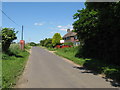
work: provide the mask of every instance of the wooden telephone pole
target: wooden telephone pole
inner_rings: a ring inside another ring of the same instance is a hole
[[[23,24],[22,26],[22,35],[21,33],[22,37],[21,35],[21,40],[23,40]]]
[[[20,49],[23,50],[24,50],[25,45],[25,41],[23,39],[23,24],[22,26],[22,30],[20,43]]]

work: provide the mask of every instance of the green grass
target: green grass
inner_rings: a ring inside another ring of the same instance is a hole
[[[21,74],[22,74],[23,71],[26,63],[28,59],[29,53],[27,51],[23,51],[19,50],[19,46],[17,45],[11,45],[10,50],[11,51],[7,54],[4,54],[3,52],[2,56],[3,60],[2,61],[2,88],[9,88],[13,87],[16,83],[16,82]]]
[[[28,44],[26,44],[25,47],[26,50],[30,50],[32,46],[31,46]]]
[[[58,52],[55,52],[56,54],[64,57],[76,63],[76,64],[83,65],[85,61],[85,59],[81,58],[75,57],[76,52],[77,54],[78,47],[72,47],[68,48],[63,48],[55,50]]]
[[[53,48],[47,47],[49,48],[42,46],[38,46],[45,49],[46,49],[50,51],[56,51],[57,49],[58,48]]]
[[[54,48],[46,48],[50,51],[56,51],[58,49]]]

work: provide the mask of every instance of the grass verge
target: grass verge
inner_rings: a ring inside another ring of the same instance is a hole
[[[11,45],[10,50],[8,53],[8,54],[3,53],[2,56],[2,88],[12,88],[16,83],[16,82],[21,74],[22,74],[23,71],[26,63],[28,59],[29,53],[27,51],[23,51],[19,50],[19,45],[15,44],[17,45]]]
[[[75,55],[77,52],[78,47],[72,47],[70,48],[66,48],[56,49],[56,52],[54,52],[58,55],[68,59],[72,61],[77,64],[82,65],[84,64],[85,60],[86,59],[75,57]]]

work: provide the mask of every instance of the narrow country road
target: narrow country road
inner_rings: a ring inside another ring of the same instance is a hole
[[[94,75],[91,73],[84,73],[84,69],[83,68],[79,66],[69,62],[62,58],[53,54],[48,51],[43,49],[44,48],[37,47],[33,47],[32,50],[29,60],[26,67],[25,71],[23,75],[18,82],[16,86],[16,88],[110,88],[112,87],[110,83],[105,81],[106,80],[101,77],[96,75]]]

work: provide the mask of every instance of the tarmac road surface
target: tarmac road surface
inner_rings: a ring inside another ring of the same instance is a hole
[[[64,59],[42,48],[38,47],[33,47],[30,55],[29,60],[26,66],[26,68],[23,75],[22,75],[20,79],[15,87],[16,88],[112,88],[111,84],[101,77],[88,72],[85,72],[84,68],[75,64],[71,63]]]

